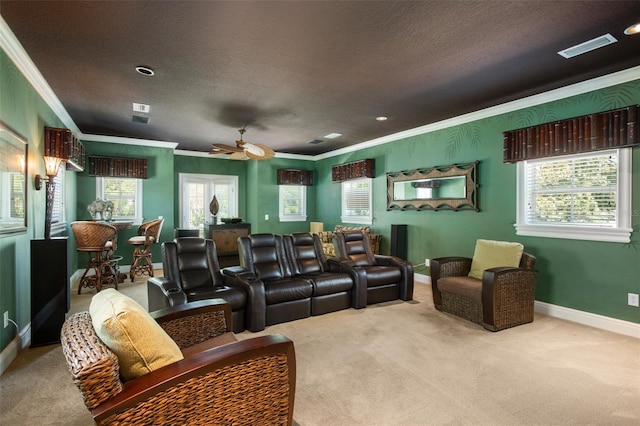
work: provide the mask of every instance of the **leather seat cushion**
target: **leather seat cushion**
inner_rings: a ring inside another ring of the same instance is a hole
[[[312,297],[313,291],[313,287],[311,283],[302,278],[286,278],[282,279],[269,281],[264,281],[265,287],[265,297],[267,305],[271,305],[291,301],[303,299]]]
[[[188,301],[206,300],[210,299],[221,298],[228,302],[231,306],[232,311],[235,311],[244,309],[246,305],[247,299],[246,293],[242,290],[238,288],[225,286],[223,287],[216,287],[210,286],[208,287],[204,287],[187,290],[185,290]]]
[[[481,304],[482,298],[482,281],[475,278],[464,276],[457,276],[453,277],[440,278],[437,282],[437,288],[442,292],[446,292],[456,294],[465,298],[474,300]]]
[[[371,266],[365,268],[366,272],[367,282],[367,287],[373,287],[391,284],[400,282],[402,276],[400,268],[393,266]]]
[[[320,296],[349,291],[353,289],[353,282],[351,278],[348,274],[344,273],[322,272],[324,273],[312,274],[305,274],[301,277],[311,280],[314,287],[313,296]]]

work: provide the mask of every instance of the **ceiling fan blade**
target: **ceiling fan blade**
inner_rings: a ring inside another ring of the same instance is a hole
[[[248,158],[245,151],[244,150],[240,150],[242,151],[232,153],[229,158],[233,160],[247,160]]]
[[[231,146],[233,145],[221,144],[212,144],[212,153],[233,153],[242,152],[243,150],[242,148]]]
[[[268,147],[264,145],[260,144],[256,144],[244,142],[243,147],[245,149],[245,153],[249,158],[259,160],[271,158],[275,155],[273,151]]]

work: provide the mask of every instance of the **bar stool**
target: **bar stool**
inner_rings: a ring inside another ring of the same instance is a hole
[[[151,277],[154,276],[153,271],[152,260],[151,245],[158,242],[164,219],[159,218],[144,223],[139,226],[137,231],[137,235],[129,238],[128,243],[134,246],[133,261],[130,268],[129,278],[133,282],[135,276],[147,274]]]
[[[104,285],[113,285],[117,290],[118,280],[111,257],[116,248],[117,242],[117,229],[113,226],[106,223],[89,221],[77,221],[71,223],[71,228],[76,240],[78,252],[87,252],[89,256],[89,260],[78,286],[78,295],[83,287],[95,287],[98,293]],[[93,275],[88,275],[91,270]]]

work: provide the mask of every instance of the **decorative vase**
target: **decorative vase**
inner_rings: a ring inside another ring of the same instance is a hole
[[[209,208],[210,211],[213,216],[213,224],[217,224],[217,214],[219,210],[219,204],[217,199],[215,195],[214,195],[210,203]]]

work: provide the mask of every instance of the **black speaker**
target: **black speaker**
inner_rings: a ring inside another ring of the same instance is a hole
[[[69,273],[67,246],[67,238],[50,238],[52,239],[31,240],[31,348],[60,342],[60,333],[66,314],[70,308]]]
[[[407,227],[406,223],[401,225],[391,225],[391,240],[390,255],[398,257],[404,260],[407,260],[408,243],[407,234]]]

